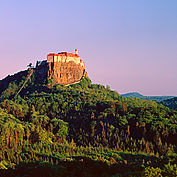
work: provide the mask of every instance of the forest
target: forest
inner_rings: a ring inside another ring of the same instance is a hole
[[[161,101],[161,105],[162,104],[165,106],[170,108],[171,109],[177,110],[177,97],[173,98]]]
[[[0,170],[0,176],[7,176],[44,176],[89,177],[96,176],[102,177],[141,176],[177,176],[177,111],[151,100],[144,100],[132,97],[126,98],[119,95],[116,91],[112,91],[109,86],[105,86],[98,84],[92,84],[91,80],[85,76],[80,83],[67,86],[61,85],[54,85],[52,80],[44,80],[39,82],[33,73],[31,78],[25,85],[21,92],[17,95],[19,89],[25,83],[25,79],[28,74],[29,69],[4,79],[0,81]]]
[[[128,97],[134,97],[139,98],[145,100],[150,100],[155,101],[159,103],[163,104],[163,101],[170,100],[174,98],[177,98],[176,96],[145,96],[137,92],[129,92],[131,93],[121,94],[122,97],[130,98]]]

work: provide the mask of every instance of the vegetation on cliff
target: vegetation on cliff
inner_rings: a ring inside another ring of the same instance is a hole
[[[26,76],[19,73],[0,81],[1,92],[0,99],[0,169],[7,169],[1,174],[11,176],[36,175],[39,171],[49,176],[134,176],[150,176],[152,173],[158,175],[174,176],[177,174],[176,170],[177,158],[177,112],[153,101],[142,100],[137,98],[127,98],[121,97],[118,93],[98,84],[92,84],[89,78],[84,78],[80,83],[67,86],[60,85],[56,85],[49,89],[52,81],[45,80],[40,84],[33,75],[16,98],[16,94],[25,81],[27,74],[26,70]],[[83,167],[80,170],[79,166]]]

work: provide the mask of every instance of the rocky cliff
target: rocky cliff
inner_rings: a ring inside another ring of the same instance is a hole
[[[38,80],[43,80],[47,78],[48,80],[53,82],[55,84],[61,84],[66,85],[78,82],[85,76],[87,76],[88,77],[86,72],[85,69],[85,65],[78,55],[79,54],[75,54],[64,52],[57,54],[49,54],[47,57],[47,61],[43,61],[41,64],[37,63],[35,75]]]
[[[55,84],[63,84],[65,85],[74,83],[80,81],[85,74],[85,68],[81,67],[81,65],[76,63],[72,61],[68,61],[70,62],[64,62],[48,63],[48,77],[49,81],[51,78]]]

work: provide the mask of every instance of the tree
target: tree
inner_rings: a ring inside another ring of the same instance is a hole
[[[26,66],[29,68],[33,68],[32,63],[29,63],[30,64]]]
[[[68,134],[68,123],[63,121],[64,120],[58,119],[54,119],[50,122],[53,122],[55,127],[54,130],[55,128],[56,134],[57,135],[60,137],[66,137]]]

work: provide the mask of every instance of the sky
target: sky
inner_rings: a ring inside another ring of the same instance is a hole
[[[88,74],[93,83],[108,85],[119,93],[138,92],[144,95],[170,95],[177,96],[177,0],[171,0],[108,0],[34,0],[6,0],[0,2],[0,79],[26,69],[28,64],[31,62],[35,65],[35,61],[46,59],[47,54],[51,52],[57,53],[61,51],[73,52],[76,47],[82,59],[85,63]]]

